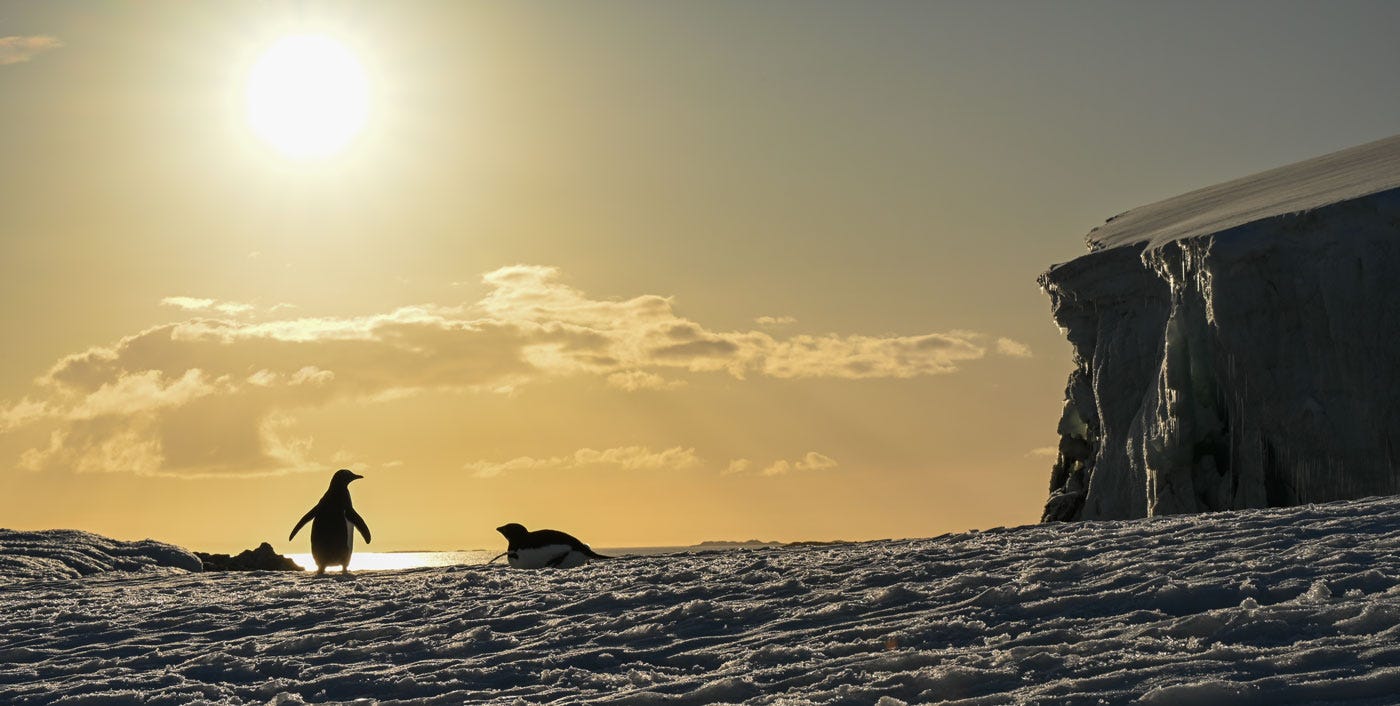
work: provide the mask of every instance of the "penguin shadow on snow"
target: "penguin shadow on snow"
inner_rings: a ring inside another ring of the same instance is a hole
[[[505,556],[510,567],[525,569],[558,568],[572,568],[584,565],[592,560],[609,560],[615,558],[596,553],[590,547],[571,535],[561,531],[549,529],[530,531],[518,523],[510,523],[496,528],[508,541],[507,551],[491,559],[488,565]]]
[[[348,487],[350,483],[364,477],[342,468],[333,475],[329,487],[318,503],[299,520],[289,535],[290,542],[307,522],[311,522],[310,538],[313,558],[318,568],[316,576],[324,576],[327,566],[340,565],[342,575],[347,575],[349,563],[353,553],[354,533],[357,529],[368,545],[371,541],[370,529],[362,517],[354,510]]]

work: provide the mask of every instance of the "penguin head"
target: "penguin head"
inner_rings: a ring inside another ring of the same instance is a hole
[[[331,487],[347,487],[350,482],[357,479],[363,478],[363,476],[354,473],[347,469],[340,469],[333,476],[331,482]]]
[[[522,525],[518,523],[510,523],[496,528],[509,542],[514,542],[528,534],[528,530]]]

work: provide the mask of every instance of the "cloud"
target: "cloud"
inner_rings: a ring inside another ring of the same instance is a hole
[[[793,471],[811,471],[835,468],[838,464],[834,459],[814,451],[810,451],[797,461],[778,460],[763,469],[760,474],[766,476],[772,476],[783,475]]]
[[[211,299],[179,296],[175,297],[167,297],[161,300],[161,304],[191,311],[206,311],[228,315],[238,315],[252,312],[256,308],[249,304],[233,302],[223,302]]]
[[[27,62],[37,55],[46,51],[63,47],[64,43],[56,38],[49,36],[6,36],[0,38],[0,66]]]
[[[794,323],[798,320],[790,316],[761,316],[754,319],[756,324],[766,327],[786,325]]]
[[[372,401],[406,397],[429,391],[510,393],[528,385],[567,376],[597,376],[626,392],[675,390],[686,384],[675,375],[722,374],[741,380],[749,377],[866,379],[948,374],[994,350],[1018,351],[1013,342],[966,330],[902,335],[802,335],[779,338],[763,331],[711,329],[678,313],[672,298],[649,294],[626,299],[596,299],[562,282],[559,270],[550,267],[515,265],[484,274],[487,294],[475,304],[407,306],[385,313],[345,317],[290,316],[281,308],[256,313],[249,305],[189,297],[169,297],[163,302],[191,315],[60,359],[39,380],[37,393],[0,407],[0,432],[30,427],[50,432],[48,444],[25,453],[26,467],[119,471],[166,475],[259,474],[302,470],[330,460],[316,457],[312,440],[293,435],[295,412],[341,400]],[[551,460],[515,459],[519,469]]]
[[[1028,346],[1017,341],[1003,337],[997,339],[996,344],[997,353],[1006,356],[1012,357],[1027,358],[1032,357],[1032,352]]]
[[[613,386],[630,392],[641,390],[667,390],[676,389],[686,386],[686,382],[682,380],[672,380],[650,372],[638,370],[630,370],[610,374],[607,378],[608,383]]]
[[[0,433],[9,431],[49,417],[51,413],[46,402],[24,398],[19,401],[0,407]]]
[[[809,451],[800,458],[794,461],[780,459],[772,462],[758,471],[759,475],[770,477],[788,474],[795,471],[799,472],[823,470],[837,467],[839,463],[830,457],[814,451]],[[746,473],[755,466],[750,459],[744,458],[732,459],[721,475],[734,475]]]
[[[227,378],[209,380],[200,369],[190,369],[176,380],[166,380],[160,371],[150,370],[121,376],[91,392],[69,411],[68,418],[78,420],[95,419],[108,416],[131,415],[167,408],[181,407],[199,398],[214,394],[226,384]]]
[[[969,332],[955,332],[905,336],[874,337],[866,336],[796,336],[785,341],[774,341],[762,357],[762,371],[768,375],[781,378],[803,378],[826,377],[855,379],[874,378],[906,378],[955,372],[959,363],[984,357],[987,349],[980,343],[983,335]]]
[[[583,468],[610,468],[628,470],[683,470],[703,464],[693,448],[673,447],[657,452],[643,446],[629,446],[598,451],[590,448],[580,449],[571,455],[545,458],[521,457],[498,462],[478,461],[465,464],[464,468],[480,478],[488,478],[521,471],[560,470]]]
[[[781,339],[761,331],[715,331],[675,313],[672,299],[651,294],[624,300],[596,300],[559,281],[559,271],[550,267],[520,265],[498,269],[483,278],[492,289],[477,306],[495,320],[555,336],[555,342],[532,349],[530,360],[538,367],[559,371],[612,373],[622,369],[673,368],[699,372],[726,372],[740,379],[755,373],[780,378],[830,377],[852,379],[887,377],[902,378],[956,372],[960,363],[986,357],[988,336],[976,332],[958,331],[907,336],[804,335]]]
[[[745,458],[738,458],[730,461],[726,468],[722,473],[724,475],[731,475],[743,473],[749,469],[752,465],[752,461]]]

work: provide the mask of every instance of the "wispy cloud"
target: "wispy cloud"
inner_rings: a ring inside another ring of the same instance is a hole
[[[27,62],[39,54],[51,50],[63,47],[64,43],[54,36],[10,36],[0,37],[0,66]]]
[[[1032,353],[1030,349],[1027,345],[1005,337],[996,339],[996,351],[1002,355],[1012,357],[1027,358],[1032,357]]]
[[[160,304],[190,311],[201,311],[217,313],[228,315],[239,315],[249,313],[256,309],[253,305],[235,302],[225,302],[212,299],[181,296],[163,298]]]
[[[746,472],[753,464],[751,460],[744,458],[738,458],[730,461],[726,468],[722,473],[724,475],[732,475]]]
[[[834,468],[839,465],[835,459],[814,451],[809,451],[800,458],[795,460],[780,459],[771,462],[758,471],[759,475],[770,477],[784,475],[794,472],[801,472],[822,470]],[[738,458],[730,461],[721,475],[734,475],[746,473],[756,466],[754,462],[746,458]]]
[[[699,466],[703,463],[692,448],[674,447],[655,452],[644,446],[629,446],[600,450],[584,448],[571,455],[543,458],[519,457],[503,461],[478,461],[465,464],[464,468],[478,477],[488,478],[514,472],[544,470],[560,470],[580,468],[611,468],[627,470],[681,470]]]
[[[797,318],[789,316],[759,316],[753,321],[760,326],[769,327],[785,325],[796,323]]]
[[[723,374],[735,378],[902,378],[953,373],[965,363],[996,354],[1018,356],[1029,353],[1022,344],[974,332],[958,331],[883,336],[830,334],[777,337],[759,330],[714,330],[677,313],[672,298],[648,294],[621,300],[594,299],[561,281],[558,269],[518,264],[485,274],[486,296],[472,306],[420,305],[365,316],[277,318],[281,309],[253,313],[249,305],[190,297],[169,297],[163,303],[201,316],[162,325],[62,358],[40,379],[38,393],[0,407],[0,430],[49,424],[49,444],[26,453],[24,465],[162,474],[265,473],[310,467],[310,442],[290,437],[292,412],[346,399],[388,399],[428,391],[505,392],[563,376],[596,376],[623,391],[673,391],[686,383],[675,375]],[[822,461],[808,456],[772,473],[818,468]],[[523,469],[536,460],[511,460]]]
[[[676,389],[686,386],[686,381],[665,378],[657,374],[640,370],[630,370],[610,374],[607,378],[608,383],[613,386],[627,391],[650,390],[669,390]]]
[[[795,471],[801,472],[808,471],[824,470],[836,467],[838,463],[832,458],[814,451],[810,451],[801,458],[795,461],[779,460],[764,468],[760,473],[765,476],[772,476],[783,475]]]
[[[524,265],[503,268],[484,276],[492,291],[477,305],[494,320],[537,332],[553,332],[560,340],[530,348],[529,359],[536,367],[577,372],[606,372],[668,368],[702,372],[723,371],[740,378],[755,374],[781,378],[831,377],[853,379],[888,377],[902,378],[956,372],[960,363],[986,357],[989,337],[978,332],[958,331],[900,336],[838,335],[799,335],[782,339],[762,331],[727,331],[710,329],[675,312],[672,299],[649,294],[626,300],[596,300],[561,282],[556,268]],[[1021,356],[1029,353],[1028,347],[1003,337],[996,342],[995,353]]]

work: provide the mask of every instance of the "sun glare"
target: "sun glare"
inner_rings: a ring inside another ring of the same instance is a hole
[[[331,156],[349,144],[365,125],[368,113],[369,91],[365,72],[353,53],[341,43],[320,35],[300,35],[281,38],[263,54],[249,74],[246,91],[248,120],[255,133],[282,153],[297,159],[313,159]]]

